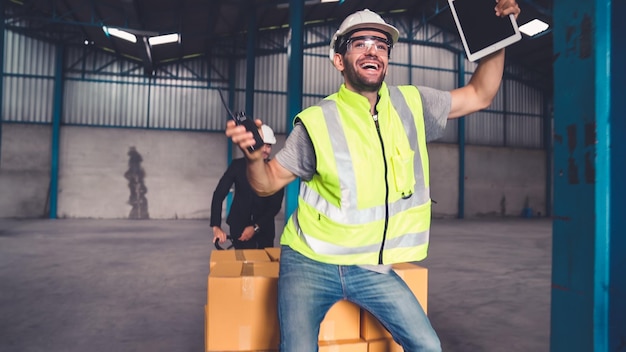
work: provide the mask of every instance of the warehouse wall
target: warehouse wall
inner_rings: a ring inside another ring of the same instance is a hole
[[[105,218],[146,217],[161,219],[192,218],[208,218],[212,189],[226,167],[226,145],[224,136],[217,133],[94,128],[86,127],[64,127],[61,134],[58,215],[63,218],[70,217]],[[146,192],[147,208],[135,216],[131,216],[132,204],[130,204],[132,182],[142,189],[139,194]],[[142,174],[136,180],[133,174]]]
[[[465,198],[466,214],[473,216],[496,215],[507,215],[520,216],[525,206],[531,208],[535,214],[540,213],[546,215],[545,203],[546,156],[544,151],[510,148],[500,148],[473,146],[466,148]]]
[[[287,131],[292,119],[287,114],[287,50],[274,50],[255,58],[254,87],[247,87],[247,63],[244,57],[233,58],[226,56],[202,57],[175,63],[147,78],[140,63],[123,59],[93,47],[58,46],[9,30],[6,36],[0,128],[0,217],[47,217],[51,162],[51,125],[58,121],[61,125],[59,159],[57,216],[74,218],[122,218],[131,217],[208,219],[211,193],[227,164],[228,145],[222,133],[227,118],[217,90],[222,89],[233,97],[232,107],[239,111],[246,106],[247,88],[252,88],[254,100],[252,115],[269,123],[279,134]],[[431,143],[431,189],[435,216],[457,216],[459,193],[465,197],[465,217],[488,215],[519,215],[528,197],[531,206],[545,214],[545,167],[544,124],[545,98],[534,89],[512,79],[505,73],[503,84],[491,107],[468,119],[462,131],[456,120],[450,121],[439,143]],[[468,80],[476,65],[465,62],[463,73],[458,72],[458,62],[463,56],[448,45],[460,45],[437,28],[416,25],[415,20],[405,18],[394,24],[399,28],[423,28],[416,33],[402,33],[408,40],[395,46],[387,80],[388,84],[418,84],[448,90],[457,86],[461,74]],[[315,103],[339,87],[341,76],[329,63],[326,37],[335,32],[336,26],[326,23],[306,31],[303,108]],[[259,35],[259,48],[271,49],[288,38],[287,30]],[[461,132],[465,137],[465,188],[458,189],[459,162],[457,141]],[[134,161],[134,176],[145,173],[143,183],[129,185],[130,167]],[[145,194],[146,201],[140,204],[131,195],[132,189]],[[63,68],[52,63],[63,54]],[[514,75],[532,83],[532,77],[519,73]],[[422,45],[426,40],[436,45]]]
[[[431,199],[433,200],[432,213],[434,217],[456,217],[458,210],[458,194],[459,190],[458,183],[459,168],[458,157],[458,146],[453,144],[435,143],[429,143],[428,146],[430,173]]]
[[[146,190],[147,213],[151,219],[208,219],[210,214],[210,202],[213,190],[227,166],[228,143],[224,134],[216,132],[191,132],[91,127],[63,126],[60,134],[58,218],[130,218],[133,207],[129,202],[131,191],[127,176],[132,166],[141,168],[144,173],[143,184]],[[490,215],[520,216],[528,196],[532,208],[545,214],[545,155],[543,150],[466,146],[465,213],[467,217]],[[47,200],[50,169],[50,126],[6,123],[2,127],[2,157],[0,167],[0,218],[14,217],[23,218],[47,216]],[[434,200],[433,213],[434,217],[455,217],[458,209],[458,145],[432,142],[429,146],[431,177],[431,193]],[[284,135],[279,135],[274,154],[284,145]],[[132,155],[141,156],[141,162],[133,164]],[[240,156],[240,151],[235,151],[234,157]]]
[[[546,214],[545,194],[546,190],[545,152],[541,150],[475,146],[466,146],[465,150],[464,211],[465,217],[495,216],[521,216],[528,198],[528,206],[533,209],[533,215]],[[433,201],[432,213],[434,217],[457,217],[459,189],[458,183],[459,167],[458,145],[443,143],[430,143],[428,147],[430,164],[431,197]]]
[[[0,140],[0,218],[6,218],[23,217],[21,218],[41,217],[45,216],[50,179],[51,157],[50,149],[52,136],[50,126],[33,124],[10,124],[2,123]]]
[[[130,218],[133,207],[129,202],[131,191],[128,177],[132,173],[131,166],[138,166],[144,173],[143,182],[149,218],[158,219],[209,219],[210,205],[213,190],[227,166],[227,140],[223,133],[165,131],[65,126],[61,130],[59,177],[58,218],[100,218],[109,219]],[[47,200],[50,170],[50,127],[41,125],[2,124],[2,162],[0,166],[0,218],[27,218],[47,216],[48,205]],[[142,162],[133,164],[131,157],[139,155]],[[278,135],[278,146],[282,145],[283,139]]]

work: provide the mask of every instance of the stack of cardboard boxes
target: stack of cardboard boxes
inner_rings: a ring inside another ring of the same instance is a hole
[[[279,271],[278,262],[281,248],[268,248],[264,250],[238,250],[212,251],[208,284],[207,304],[205,308],[205,348],[206,352],[247,351],[278,351],[279,335],[277,312],[277,284]],[[319,339],[319,352],[399,352],[403,349],[395,343],[388,332],[370,313],[347,301],[340,301],[329,310],[320,326]],[[427,302],[427,269],[414,264],[404,263],[393,265],[393,269],[408,284],[426,312]]]

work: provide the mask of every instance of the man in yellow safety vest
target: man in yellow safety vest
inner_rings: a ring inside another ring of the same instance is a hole
[[[225,133],[246,153],[249,182],[261,196],[273,194],[298,177],[302,179],[297,209],[290,218],[281,238],[281,252],[278,290],[278,303],[282,352],[316,351],[320,324],[329,308],[340,299],[352,301],[372,313],[388,330],[405,351],[441,351],[440,341],[420,305],[408,287],[390,268],[393,263],[423,260],[426,256],[430,224],[429,172],[426,142],[441,137],[448,119],[467,115],[489,106],[500,86],[504,64],[504,49],[482,59],[468,84],[448,92],[420,86],[387,86],[384,81],[391,51],[400,33],[374,12],[363,10],[346,17],[330,42],[330,59],[345,80],[339,91],[301,112],[294,120],[294,127],[283,148],[271,162],[265,163],[260,153],[248,153],[245,148],[255,143],[251,133],[229,121]],[[520,10],[515,0],[497,0],[494,16],[518,15]]]

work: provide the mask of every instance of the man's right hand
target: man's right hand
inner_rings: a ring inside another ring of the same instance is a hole
[[[226,129],[225,133],[227,137],[231,138],[232,142],[238,146],[244,153],[246,157],[249,161],[259,160],[263,160],[263,153],[259,152],[263,149],[260,148],[252,153],[249,152],[248,147],[253,146],[257,143],[256,142],[252,133],[247,131],[243,125],[237,125],[233,120],[229,120],[226,125]],[[262,120],[256,119],[254,121],[258,128],[260,128],[262,124]]]
[[[224,231],[218,226],[214,226],[212,227],[213,231],[213,243],[217,240],[215,239],[219,239],[219,243],[224,243],[226,240],[226,235]]]

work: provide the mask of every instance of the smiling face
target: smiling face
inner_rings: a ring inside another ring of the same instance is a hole
[[[381,49],[380,43],[369,43],[367,47],[361,46],[358,48],[349,46],[343,55],[336,53],[333,62],[336,68],[343,74],[346,87],[351,90],[358,93],[377,92],[381,86],[387,71],[389,56],[389,50],[385,51]],[[366,30],[354,32],[349,38],[365,37],[367,38],[376,37],[384,40],[385,35],[378,31]]]

